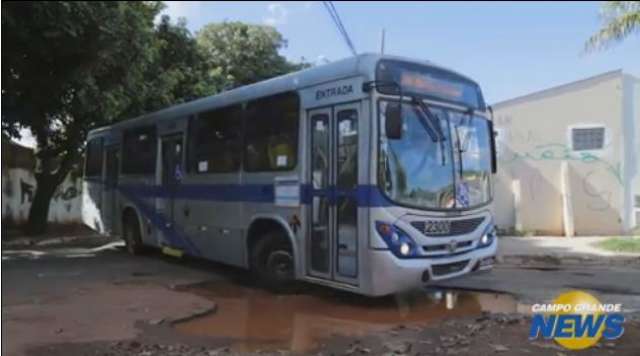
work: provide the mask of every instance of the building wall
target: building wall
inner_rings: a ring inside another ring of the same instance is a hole
[[[628,147],[627,152],[632,162],[635,162],[635,167],[630,173],[630,198],[629,206],[632,218],[631,224],[636,234],[640,231],[640,80],[627,75],[625,79],[629,89],[628,101],[625,102],[626,114],[626,123],[629,132],[635,132],[633,138],[627,143]]]
[[[638,181],[632,174],[638,158],[625,151],[625,144],[633,135],[624,132],[630,127],[624,116],[624,95],[630,95],[622,73],[617,71],[524,97],[497,104],[494,108],[499,160],[499,171],[495,186],[496,196],[494,207],[497,223],[501,227],[546,234],[563,235],[565,231],[565,213],[573,223],[576,235],[621,234],[629,231],[628,206],[631,181]],[[604,124],[605,128],[605,149],[594,151],[572,151],[570,128]],[[563,197],[569,204],[569,209],[563,207]],[[563,189],[563,177],[567,183]],[[625,173],[625,165],[630,169]]]
[[[21,168],[2,169],[2,224],[21,224],[27,221],[30,207],[35,194],[36,184],[35,178],[32,171]],[[79,223],[81,203],[80,195],[81,183],[79,179],[75,181],[67,178],[61,185],[53,196],[50,206],[48,221],[55,223]]]
[[[33,150],[13,143],[7,138],[3,136],[2,145],[2,173],[1,177],[2,191],[2,227],[24,223],[28,218],[29,210],[35,194],[36,182],[33,172],[35,165],[35,158]],[[68,177],[57,190],[52,199],[48,218],[49,222],[58,223],[75,223],[80,222],[81,194],[80,195],[81,183],[80,179],[73,180]]]

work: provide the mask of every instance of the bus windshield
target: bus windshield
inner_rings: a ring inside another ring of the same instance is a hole
[[[456,207],[463,208],[477,206],[488,202],[491,198],[490,184],[491,168],[491,147],[489,121],[483,118],[451,110],[448,112],[451,128],[454,133],[454,151],[458,151],[456,177],[458,181],[456,193],[457,198]]]
[[[388,102],[380,101],[380,116],[379,163],[378,180],[380,187],[388,198],[400,204],[421,209],[462,209],[471,208],[488,202],[490,198],[489,177],[491,173],[490,139],[487,120],[452,110],[434,107],[430,108],[441,128],[444,136],[444,140],[432,140],[427,128],[423,123],[422,113],[416,105],[403,103],[403,115],[402,136],[398,139],[389,139],[384,131],[385,125],[385,108]]]

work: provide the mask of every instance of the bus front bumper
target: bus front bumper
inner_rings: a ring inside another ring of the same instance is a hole
[[[487,247],[475,249],[464,254],[441,258],[423,258],[401,259],[396,257],[388,250],[370,250],[371,264],[371,282],[369,294],[379,296],[416,288],[423,286],[431,282],[453,278],[477,271],[489,270],[493,267],[497,250],[497,238]]]

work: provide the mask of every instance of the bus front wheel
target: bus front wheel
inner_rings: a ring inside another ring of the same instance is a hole
[[[258,279],[259,283],[270,289],[277,291],[283,291],[288,289],[292,284],[294,277],[294,260],[291,246],[289,242],[285,237],[273,233],[263,237],[257,242],[252,250],[252,268],[254,273]]]
[[[125,242],[127,251],[133,255],[140,255],[143,251],[143,246],[140,232],[140,228],[139,223],[137,218],[133,216],[129,216],[124,219],[123,230],[123,235]]]

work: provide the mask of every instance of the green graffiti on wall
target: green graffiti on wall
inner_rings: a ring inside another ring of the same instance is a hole
[[[621,163],[613,163],[606,161],[595,155],[587,151],[573,151],[565,145],[554,143],[540,145],[534,146],[533,150],[522,153],[515,152],[509,157],[500,159],[500,163],[507,165],[523,160],[542,161],[574,161],[586,164],[601,164],[607,172],[614,176],[617,182],[621,185],[623,184],[623,177]]]

